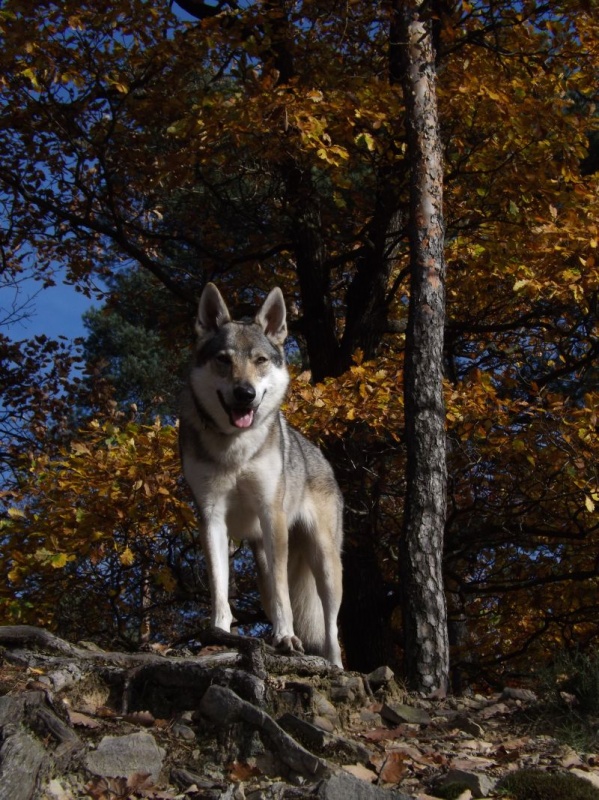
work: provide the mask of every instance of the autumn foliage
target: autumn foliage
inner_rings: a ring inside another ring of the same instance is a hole
[[[169,346],[187,347],[180,319],[192,320],[196,297],[205,280],[214,279],[241,308],[253,305],[275,282],[283,287],[289,305],[295,378],[286,411],[292,423],[325,448],[336,467],[346,499],[346,651],[360,668],[359,658],[401,659],[398,544],[402,529],[405,453],[402,383],[409,272],[407,221],[409,168],[388,3],[270,2],[195,4],[203,18],[184,21],[164,2],[40,3],[7,1],[0,12],[2,257],[5,277],[32,270],[49,280],[59,264],[84,290],[93,276],[130,269],[146,271],[168,296],[173,321],[162,310],[154,324]],[[599,526],[598,428],[599,176],[592,166],[599,117],[596,111],[599,44],[594,3],[435,3],[439,113],[444,146],[447,292],[445,359],[449,492],[444,561],[454,668],[467,678],[500,681],[507,675],[530,675],[561,648],[596,647]],[[0,555],[2,613],[5,619],[49,625],[65,634],[135,642],[146,634],[167,639],[192,628],[207,594],[194,548],[194,519],[179,480],[173,417],[142,420],[78,390],[77,414],[57,403],[66,391],[56,382],[41,394],[45,373],[28,396],[13,386],[2,407],[23,412],[19,425],[4,423],[6,477]],[[18,354],[6,347],[4,364],[18,363]],[[93,384],[93,369],[79,380]]]
[[[151,427],[129,422],[91,421],[76,439],[53,454],[31,454],[22,465],[23,476],[28,478],[24,501],[9,507],[1,526],[6,546],[2,554],[3,570],[10,584],[2,599],[3,617],[68,631],[74,636],[102,634],[102,623],[112,619],[114,640],[130,645],[138,641],[157,602],[169,606],[168,599],[177,589],[177,580],[185,584],[186,551],[193,547],[193,515],[188,503],[180,497],[176,430],[171,426],[162,426],[158,420]],[[161,624],[173,626],[166,611],[160,612]]]

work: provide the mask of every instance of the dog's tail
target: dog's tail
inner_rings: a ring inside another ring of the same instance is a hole
[[[327,657],[325,633],[325,624],[323,608],[317,589],[313,572],[304,554],[300,550],[290,551],[288,568],[290,597],[293,615],[294,632],[301,640],[306,653]]]

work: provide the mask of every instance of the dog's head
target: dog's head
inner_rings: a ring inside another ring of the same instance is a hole
[[[285,302],[281,291],[278,287],[270,292],[254,319],[233,321],[220,293],[214,284],[208,283],[200,299],[196,328],[198,337],[191,379],[194,395],[204,411],[222,432],[231,433],[248,430],[258,425],[278,409],[283,399],[289,380],[283,347],[287,334]]]

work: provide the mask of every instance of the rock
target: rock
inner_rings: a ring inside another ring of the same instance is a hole
[[[352,703],[355,699],[362,700],[366,699],[366,693],[362,676],[346,674],[341,674],[331,685],[331,699],[343,700],[348,700]]]
[[[183,789],[187,789],[194,784],[200,789],[209,789],[217,787],[223,788],[217,782],[207,779],[205,775],[201,775],[196,772],[182,768],[172,768],[170,777],[172,781]]]
[[[465,715],[459,714],[451,720],[451,726],[456,728],[478,739],[484,738],[484,729],[475,721]]]
[[[502,692],[500,698],[502,700],[518,700],[526,702],[536,702],[538,698],[536,694],[532,691],[525,689],[513,687],[505,687]]]
[[[355,699],[355,693],[350,686],[333,686],[330,691],[330,695],[332,700],[339,702],[353,702]]]
[[[84,764],[89,771],[100,777],[123,777],[127,778],[135,773],[149,774],[155,783],[158,779],[165,755],[165,750],[158,746],[153,736],[145,731],[122,736],[107,736],[102,739],[96,750],[91,752],[85,757]]]
[[[341,772],[322,782],[317,793],[318,800],[412,800],[409,796],[399,791],[379,788],[346,772]]]
[[[47,677],[51,685],[54,692],[58,692],[71,687],[77,684],[82,680],[84,673],[81,667],[76,664],[67,664],[48,673]]]
[[[45,691],[32,691],[0,697],[0,781],[1,797],[13,800],[29,800],[35,796],[45,776],[53,768],[65,768],[84,745],[72,729],[55,713],[58,707],[51,704]]]
[[[373,688],[377,688],[382,685],[385,685],[394,680],[394,672],[387,666],[382,666],[367,675],[367,678],[370,684]]]
[[[312,724],[324,731],[330,733],[334,733],[334,725],[330,718],[321,716],[319,715],[315,715],[312,721]]]
[[[578,768],[573,768],[568,771],[576,776],[587,781],[597,788],[599,788],[599,775],[595,772],[591,772]]]
[[[550,734],[522,736],[517,709],[533,699],[512,690],[484,697],[433,699],[400,692],[390,670],[381,667],[372,677],[389,681],[378,684],[377,695],[362,699],[366,677],[285,655],[268,662],[267,678],[258,677],[248,659],[230,652],[225,662],[213,661],[215,655],[177,658],[144,654],[103,653],[98,661],[87,650],[73,655],[66,644],[57,658],[32,652],[29,672],[21,652],[0,654],[0,754],[0,800],[68,800],[91,795],[183,797],[200,795],[205,800],[409,800],[430,800],[432,775],[445,775],[445,797],[488,797],[492,776],[512,787],[510,780],[539,788],[565,800],[599,797],[599,758],[561,746]],[[143,759],[124,764],[129,736],[134,731],[151,746]],[[42,685],[46,676],[62,675],[52,686],[63,686],[59,694]],[[113,741],[113,769],[105,769],[109,741]],[[355,702],[332,705],[331,696]],[[385,724],[379,713],[385,700]],[[159,770],[158,785],[150,785]],[[529,770],[535,763],[543,769]]]
[[[316,750],[326,756],[330,756],[338,754],[343,755],[362,763],[367,763],[371,756],[371,751],[359,742],[350,740],[340,736],[324,731],[311,723],[301,719],[294,715],[287,713],[278,719],[278,724],[286,731],[303,743],[312,750]]]
[[[212,684],[207,690],[202,698],[199,709],[202,714],[218,727],[230,725],[237,722],[242,722],[258,730],[266,736],[274,753],[287,767],[300,775],[313,778],[326,776],[330,771],[328,764],[315,756],[299,744],[290,736],[265,712],[239,697],[230,689]]]
[[[480,711],[479,715],[481,719],[490,719],[493,717],[508,714],[510,713],[510,709],[505,703],[499,702],[488,706]]]
[[[315,714],[331,719],[331,721],[336,722],[338,718],[338,714],[336,708],[323,694],[315,690],[312,694],[312,705]]]
[[[360,719],[364,724],[370,725],[374,727],[382,725],[382,719],[380,713],[374,711],[369,708],[362,708],[359,713]]]
[[[559,764],[564,768],[569,769],[573,767],[582,767],[583,762],[579,754],[572,748],[566,745],[561,750],[559,757]]]
[[[260,789],[246,793],[246,800],[292,800],[295,796],[299,800],[303,800],[306,796],[305,792],[300,789],[291,789],[289,785],[281,782],[277,782]]]
[[[45,789],[45,795],[44,800],[73,800],[73,795],[69,790],[65,788],[60,780],[56,779],[51,779]]]
[[[100,653],[105,652],[102,648],[94,642],[86,640],[81,640],[76,643],[80,647],[91,652]]]
[[[381,709],[381,717],[392,724],[396,725],[403,722],[413,724],[426,725],[430,724],[431,719],[427,712],[419,708],[399,703],[386,702]]]
[[[452,769],[436,783],[436,787],[445,787],[451,784],[462,785],[469,788],[474,798],[480,798],[487,797],[494,789],[496,781],[487,775],[482,773],[469,772],[464,770]]]
[[[196,735],[193,729],[187,725],[180,723],[175,723],[172,728],[173,734],[179,738],[189,741],[195,741]]]
[[[278,718],[277,723],[286,731],[295,738],[299,740],[309,748],[321,750],[325,748],[333,738],[331,734],[319,727],[290,713],[287,713]]]
[[[0,786],[2,790],[2,796],[11,800],[30,800],[34,795],[40,776],[46,762],[45,750],[37,740],[23,731],[18,729],[8,734],[5,728],[3,734],[4,740],[0,749]]]

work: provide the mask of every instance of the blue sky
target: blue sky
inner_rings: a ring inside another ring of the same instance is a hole
[[[51,338],[65,336],[70,339],[86,335],[82,320],[82,314],[92,306],[100,305],[100,301],[87,298],[72,286],[60,282],[60,272],[54,275],[58,285],[46,289],[42,288],[42,284],[31,279],[23,280],[20,285],[19,295],[15,297],[15,288],[0,284],[0,333],[7,335],[16,341],[44,334]],[[12,307],[21,307],[27,302],[27,315],[22,319],[6,324],[2,324],[10,314]],[[173,11],[180,20],[197,24],[197,20],[175,4]]]
[[[21,283],[17,302],[19,306],[29,299],[26,318],[13,323],[1,331],[14,340],[19,340],[43,334],[51,338],[62,336],[72,338],[85,335],[82,317],[83,313],[94,305],[99,305],[99,301],[87,298],[72,286],[59,282],[55,286],[44,289],[40,283],[31,279]],[[15,290],[11,287],[2,287],[0,291],[0,309],[10,308],[15,300]],[[0,311],[0,317],[4,316]]]

